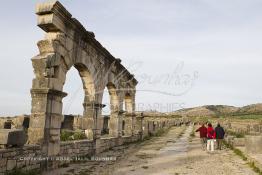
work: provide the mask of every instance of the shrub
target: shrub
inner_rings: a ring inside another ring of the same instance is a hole
[[[70,137],[74,134],[72,132],[66,131],[65,130],[61,130],[60,139],[62,141],[67,141],[72,139]]]
[[[85,134],[81,131],[72,131],[62,130],[61,133],[60,137],[61,141],[65,141],[78,140],[82,140],[87,138]]]
[[[244,133],[236,132],[229,130],[228,130],[225,132],[229,135],[235,136],[237,138],[244,138],[245,136],[245,134]]]
[[[73,140],[82,140],[87,138],[85,134],[82,132],[75,132],[72,137],[73,137]]]

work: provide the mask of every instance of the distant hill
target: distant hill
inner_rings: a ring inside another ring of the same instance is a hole
[[[213,117],[218,116],[216,117],[223,116],[230,116],[243,115],[258,114],[262,114],[262,103],[258,103],[260,104],[254,104],[242,107],[238,107],[223,105],[207,105],[198,107],[181,109],[173,112],[170,114],[174,115],[178,115],[190,117],[197,116],[208,116]]]
[[[259,104],[253,104],[246,106],[245,106],[241,108],[237,111],[239,114],[262,114],[262,103],[257,103]]]

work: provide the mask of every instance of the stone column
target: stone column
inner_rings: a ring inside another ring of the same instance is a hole
[[[136,129],[134,130],[134,134],[136,134],[140,135],[140,138],[142,141],[143,137],[143,123],[144,117],[142,113],[141,115],[137,115],[136,118],[135,123]]]
[[[118,137],[121,137],[123,135],[122,130],[123,132],[123,127],[122,123],[123,125],[123,120],[125,112],[126,111],[120,110],[118,114],[119,119],[118,122],[119,120],[118,127]]]
[[[135,125],[134,120],[134,114],[130,113],[126,113],[123,117],[123,119],[125,123],[125,127],[123,128],[124,134],[125,136],[129,136],[133,135],[134,131],[134,125],[135,127],[134,123]]]
[[[112,137],[121,137],[122,135],[122,125],[123,113],[125,113],[121,110],[122,111],[116,111],[112,113],[111,113],[109,121],[109,136]]]
[[[94,102],[90,102],[88,103],[83,103],[84,109],[84,114],[82,122],[82,129],[84,129],[88,139],[90,140],[95,139],[96,139],[100,138],[101,134],[101,129],[98,121],[101,113],[101,111],[104,106],[105,105],[98,103]]]
[[[118,115],[118,113],[113,113],[115,114],[111,114],[110,116],[109,123],[109,127],[108,125],[109,129],[109,136],[112,137],[118,137],[119,135],[119,131],[120,133],[119,129],[119,125],[118,127],[120,121]]]
[[[56,155],[60,152],[60,133],[62,114],[62,98],[66,96],[67,94],[61,91],[50,89],[31,89],[32,101],[32,113],[30,119],[30,126],[28,130],[28,143],[35,144],[41,144],[43,152],[49,156]]]
[[[109,121],[109,136],[112,137],[118,137],[119,135],[118,127],[119,119],[117,116],[111,115]]]

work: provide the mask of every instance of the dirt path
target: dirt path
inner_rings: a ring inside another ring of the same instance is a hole
[[[176,175],[180,174],[201,175],[205,175],[209,174],[216,175],[251,175],[256,174],[245,163],[230,150],[226,149],[211,154],[204,151],[202,151],[200,142],[198,138],[189,139],[192,129],[192,125],[186,129],[184,134],[178,139],[174,138],[175,130],[171,129],[169,133],[165,136],[143,147],[134,154],[125,160],[118,164],[110,174],[119,175],[167,175],[171,174]],[[166,142],[167,144],[158,150],[154,148],[160,142]]]
[[[178,175],[182,174],[199,175],[206,175],[210,174],[215,175],[251,175],[255,174],[244,161],[243,161],[230,150],[226,149],[212,153],[208,153],[202,150],[199,139],[198,137],[190,138],[190,134],[193,128],[190,126],[185,129],[185,127],[174,127],[170,129],[168,133],[163,136],[154,138],[139,144],[134,144],[118,147],[111,150],[100,155],[102,157],[109,157],[116,156],[118,161],[100,162],[88,162],[80,164],[70,164],[69,167],[57,170],[54,174],[64,174],[69,175],[73,174],[84,175],[144,175],[150,174],[155,175]]]

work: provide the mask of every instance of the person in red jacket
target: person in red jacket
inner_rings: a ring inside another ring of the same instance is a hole
[[[207,141],[207,127],[206,129],[205,124],[201,124],[203,125],[195,131],[198,132],[200,132],[200,137],[203,150],[205,150]]]
[[[213,128],[211,123],[208,124],[207,133],[207,151],[209,151],[213,152],[214,150],[214,144],[216,136],[216,133],[214,129]]]

